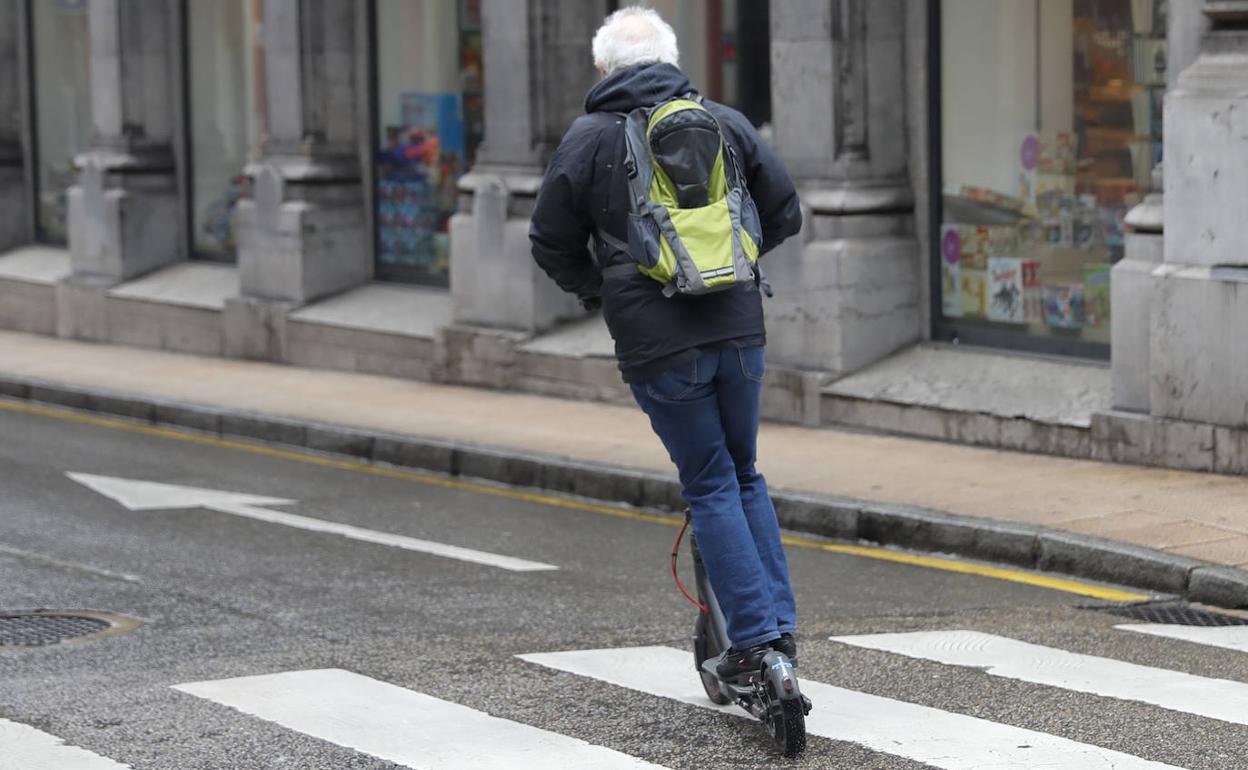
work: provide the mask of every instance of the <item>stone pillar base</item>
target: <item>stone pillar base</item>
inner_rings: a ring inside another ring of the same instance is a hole
[[[1152,275],[1162,261],[1164,244],[1162,233],[1131,232],[1127,236],[1125,258],[1112,267],[1111,302],[1113,313],[1111,356],[1112,360],[1112,396],[1115,409],[1145,413],[1149,412],[1149,330],[1154,281]]]
[[[278,362],[284,362],[286,358],[287,329],[286,320],[293,303],[240,296],[226,299],[223,315],[224,353],[226,357]]]
[[[921,329],[916,243],[912,238],[897,236],[808,241],[789,240],[763,258],[762,264],[776,296],[763,302],[767,320],[769,359],[786,366],[843,375],[862,368],[920,339]]]
[[[81,274],[75,274],[61,280],[56,287],[56,333],[59,337],[95,342],[110,342],[107,306],[107,292],[115,283],[111,278]]]
[[[462,186],[475,190],[471,214],[456,214],[451,221],[451,287],[454,320],[458,323],[516,330],[532,334],[551,327],[559,321],[582,317],[584,313],[575,298],[563,292],[532,260],[528,232],[533,198],[540,180],[536,177],[523,177],[505,181],[503,177],[474,173],[460,182]]]
[[[74,273],[101,278],[119,283],[181,260],[179,207],[173,174],[161,171],[133,173],[114,170],[115,163],[124,162],[114,158],[93,157],[89,153],[83,161],[80,183],[68,190],[68,223],[71,258]]]
[[[284,301],[297,306],[368,281],[372,276],[362,191],[358,181],[305,185],[288,182],[276,167],[264,167],[255,176],[255,198],[240,201],[235,212],[239,246],[240,293],[245,296]]]
[[[499,389],[512,389],[517,379],[516,365],[517,359],[516,347],[528,337],[524,334],[500,330],[460,325],[445,327],[440,335],[436,379],[446,383],[487,387]]]
[[[1248,347],[1244,342],[1244,329],[1248,329],[1248,268],[1191,266],[1165,264],[1153,271],[1149,367],[1149,402],[1152,416],[1238,428],[1248,427]]]

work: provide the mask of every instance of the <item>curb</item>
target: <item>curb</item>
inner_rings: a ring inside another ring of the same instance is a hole
[[[0,396],[43,403],[222,436],[246,438],[411,468],[668,511],[680,511],[684,505],[675,476],[573,460],[556,456],[480,447],[469,444],[338,426],[330,424],[76,387],[34,379],[0,376]],[[772,494],[781,527],[806,534],[937,552],[1126,585],[1177,595],[1190,601],[1230,608],[1248,607],[1248,572],[1119,542],[1024,524],[1008,523],[914,507],[847,498],[780,492]]]

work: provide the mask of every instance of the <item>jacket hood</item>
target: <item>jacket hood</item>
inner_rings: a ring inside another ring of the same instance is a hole
[[[586,113],[601,112],[628,112],[639,107],[647,107],[672,98],[697,91],[682,71],[674,65],[662,63],[637,65],[615,72],[595,85],[586,96],[585,107]]]

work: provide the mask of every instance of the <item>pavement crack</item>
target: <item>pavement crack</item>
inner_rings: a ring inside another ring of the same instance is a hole
[[[140,584],[145,580],[140,576],[112,571],[77,562],[69,561],[0,544],[0,553],[8,554],[20,558],[89,574],[99,577],[135,584]]]

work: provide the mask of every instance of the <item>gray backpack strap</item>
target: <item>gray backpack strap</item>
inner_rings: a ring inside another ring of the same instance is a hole
[[[629,114],[625,122],[626,158],[626,169],[630,194],[630,212],[637,214],[647,213],[649,193],[653,177],[653,169],[650,158],[650,153],[646,137],[646,128],[650,111],[643,109],[638,109]]]
[[[594,234],[601,244],[612,248],[625,255],[629,254],[628,243],[614,236],[600,228],[596,228]],[[629,188],[629,204],[630,212],[636,212],[636,203],[635,196],[632,190],[632,181],[631,177],[627,180]],[[627,134],[627,123],[629,119],[629,113],[612,113],[619,118],[618,123],[625,126],[625,134]],[[632,153],[626,138],[625,157],[626,170],[632,163]],[[612,268],[606,268],[602,271],[605,277]]]

